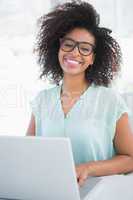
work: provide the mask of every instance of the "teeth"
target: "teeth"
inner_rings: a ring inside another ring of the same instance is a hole
[[[73,64],[79,64],[80,62],[73,60],[71,60],[67,59],[67,62],[69,62]]]

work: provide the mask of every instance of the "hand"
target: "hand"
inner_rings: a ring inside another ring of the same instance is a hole
[[[88,163],[84,163],[84,164],[77,165],[76,167],[76,171],[77,179],[79,186],[82,186],[85,182],[89,175]]]

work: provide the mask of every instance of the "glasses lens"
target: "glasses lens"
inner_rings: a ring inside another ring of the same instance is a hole
[[[72,51],[74,47],[75,44],[74,41],[73,41],[69,39],[63,39],[61,42],[61,49],[67,52]]]
[[[90,55],[91,54],[93,50],[93,46],[91,44],[85,43],[80,43],[79,46],[80,53],[83,55]]]

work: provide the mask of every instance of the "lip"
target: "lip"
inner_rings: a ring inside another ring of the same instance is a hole
[[[69,64],[76,65],[83,64],[83,61],[78,60],[72,57],[64,57],[64,61],[68,63]]]

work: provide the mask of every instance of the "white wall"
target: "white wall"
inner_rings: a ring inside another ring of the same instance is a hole
[[[36,30],[36,24],[37,20],[42,14],[47,12],[50,7],[49,0],[37,0],[14,0],[10,1],[6,0],[1,0],[0,3],[0,66],[0,135],[6,134],[11,135],[15,134],[20,135],[24,135],[29,122],[30,112],[29,101],[42,87],[46,87],[48,85],[43,86],[43,83],[38,80],[39,73],[38,72],[39,67],[37,66],[35,58],[33,54],[33,49],[35,40]]]

